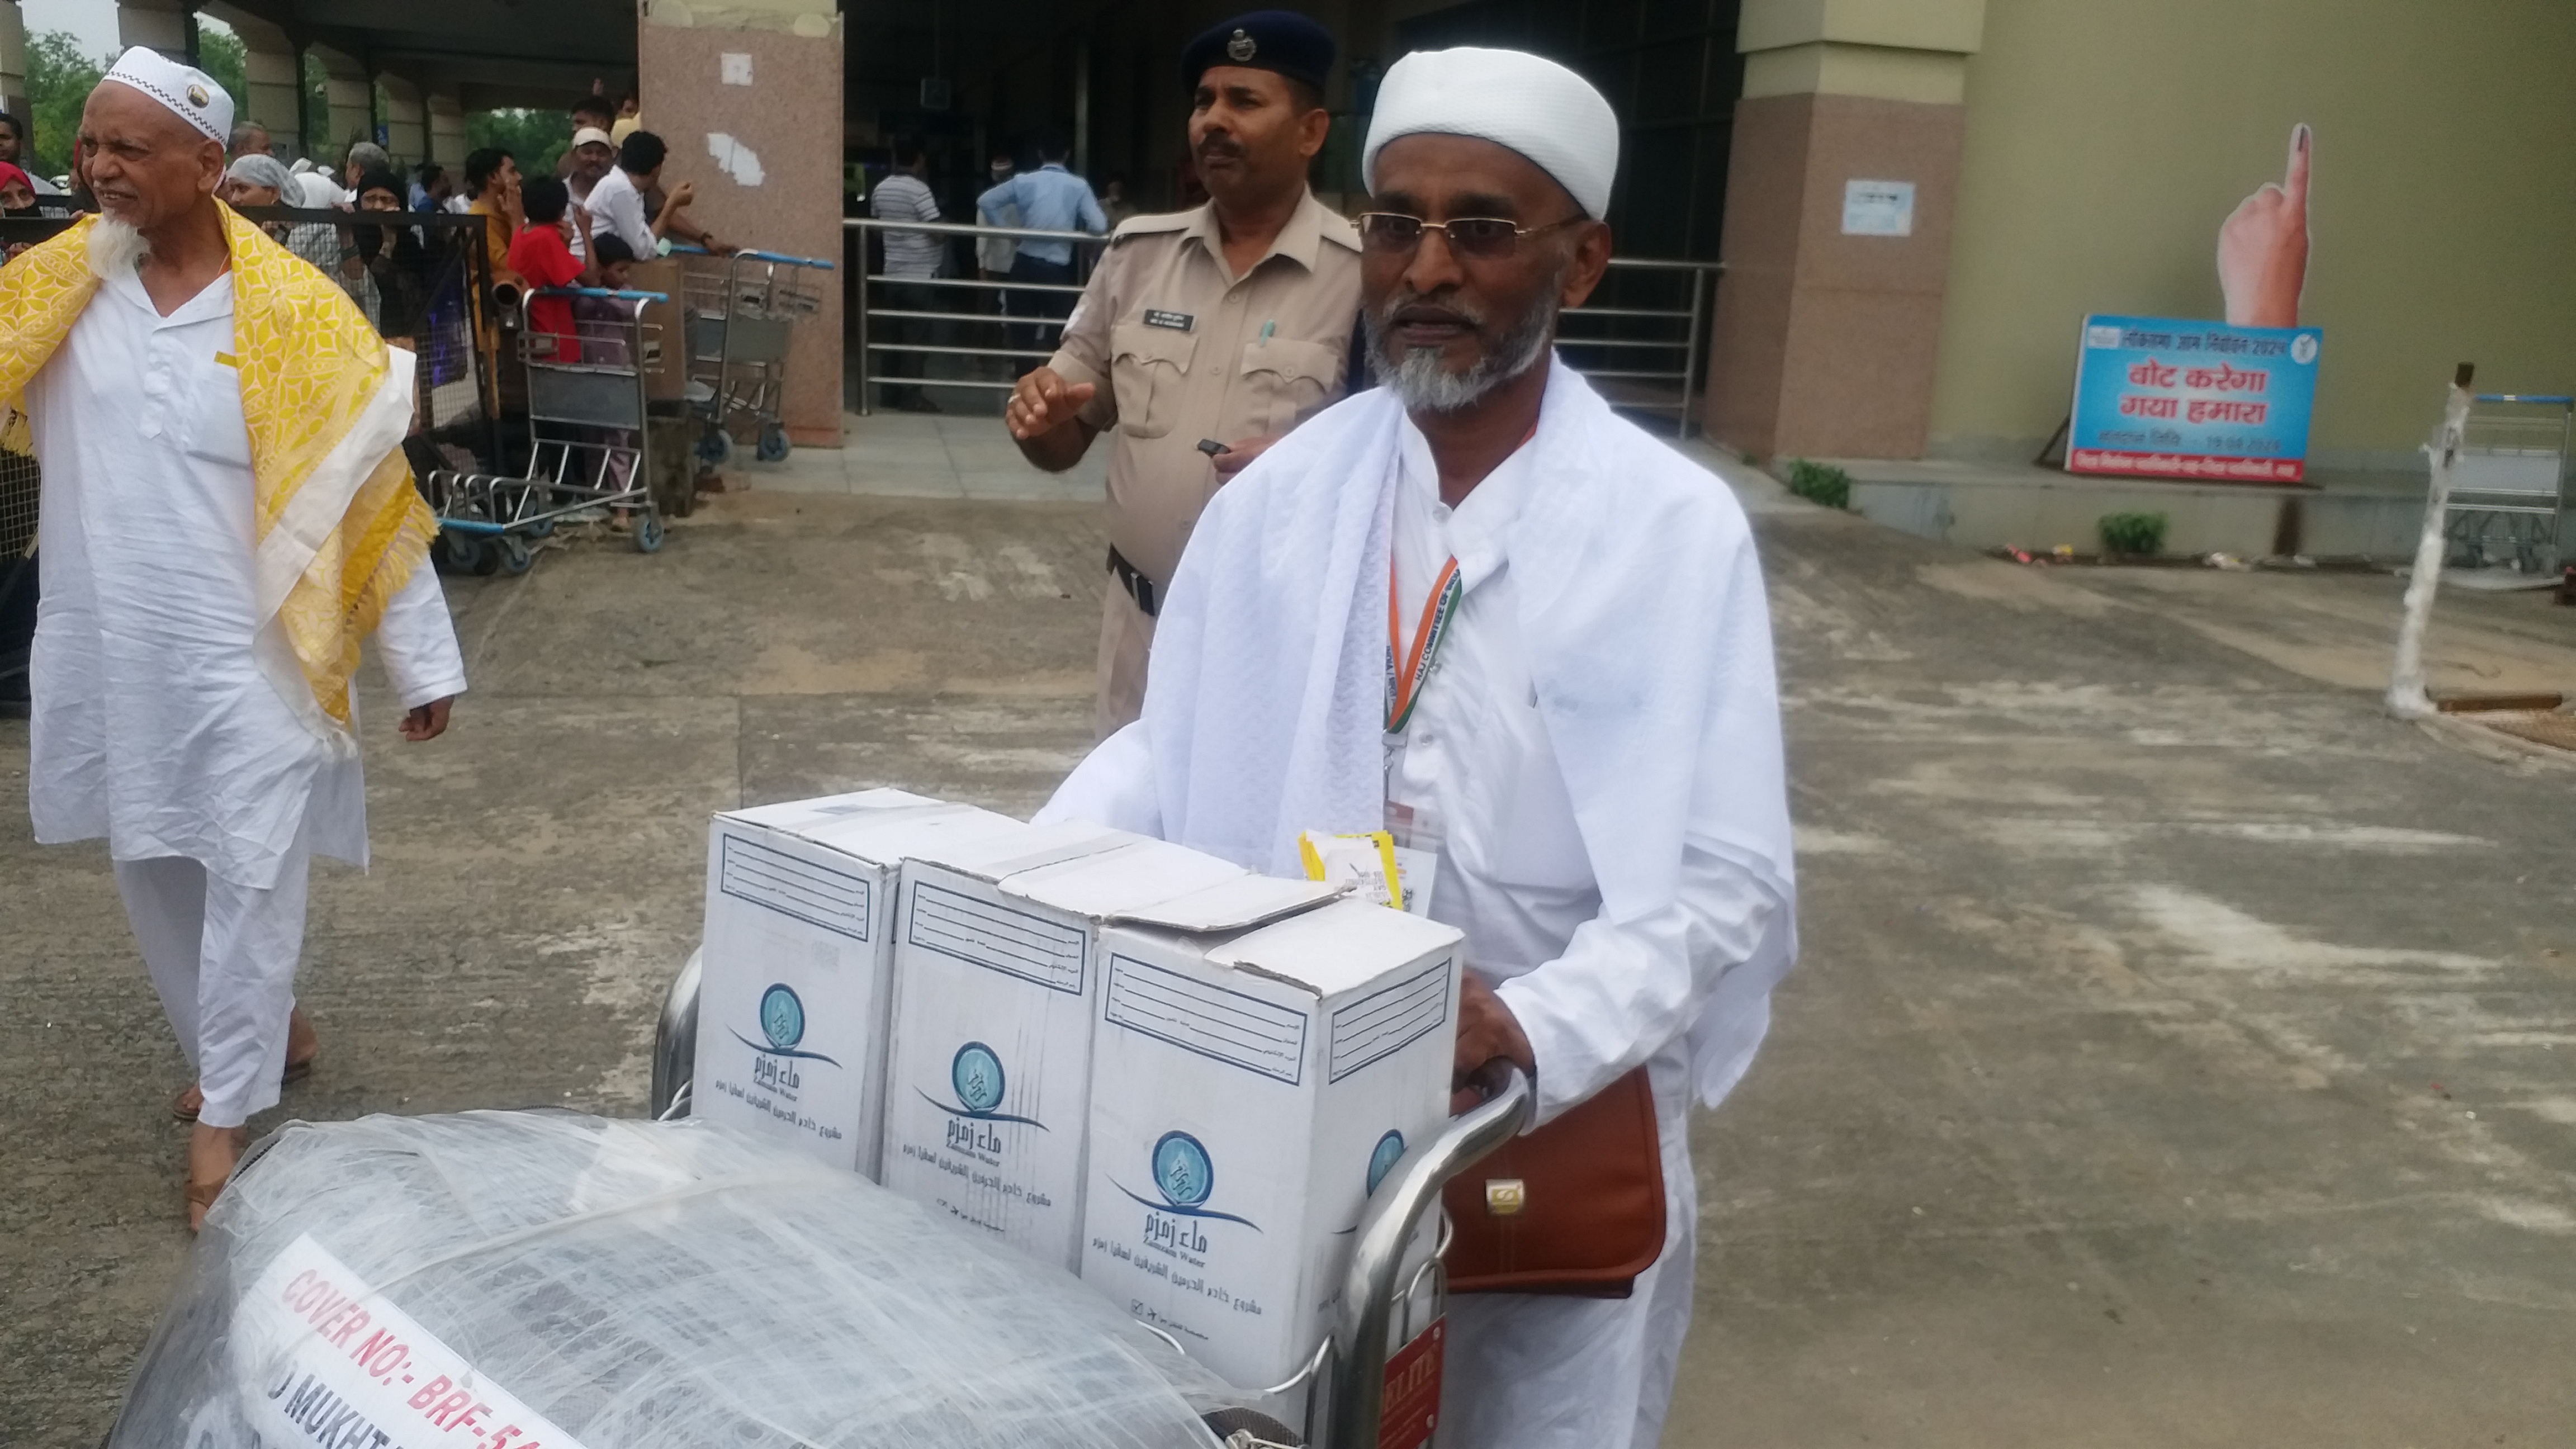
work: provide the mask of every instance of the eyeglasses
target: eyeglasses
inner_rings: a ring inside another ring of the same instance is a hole
[[[1499,259],[1512,255],[1519,239],[1566,226],[1585,219],[1579,215],[1537,227],[1524,227],[1507,219],[1487,217],[1455,218],[1441,224],[1403,213],[1367,212],[1354,219],[1367,248],[1390,255],[1411,253],[1419,246],[1426,229],[1445,232],[1451,250],[1460,256],[1483,260]]]

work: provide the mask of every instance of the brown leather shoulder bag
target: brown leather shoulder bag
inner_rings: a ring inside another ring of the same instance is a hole
[[[1641,1066],[1545,1126],[1512,1140],[1447,1183],[1443,1196],[1454,1232],[1446,1257],[1449,1291],[1459,1293],[1521,1293],[1623,1298],[1631,1295],[1634,1279],[1660,1257],[1666,1230],[1665,1196],[1657,1121],[1646,1069]]]

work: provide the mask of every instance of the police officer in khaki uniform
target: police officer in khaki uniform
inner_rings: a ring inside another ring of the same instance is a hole
[[[1306,186],[1307,166],[1324,144],[1329,123],[1322,92],[1335,50],[1330,34],[1299,14],[1267,10],[1228,21],[1199,36],[1184,52],[1183,76],[1195,95],[1189,134],[1192,157],[1211,200],[1191,212],[1131,218],[1118,228],[1048,363],[1020,379],[1005,418],[1024,455],[1050,472],[1071,468],[1103,430],[1110,431],[1108,531],[1111,544],[1100,660],[1099,729],[1104,736],[1139,716],[1158,598],[1201,511],[1217,487],[1281,435],[1344,394],[1360,291],[1359,241],[1352,223],[1324,207]]]

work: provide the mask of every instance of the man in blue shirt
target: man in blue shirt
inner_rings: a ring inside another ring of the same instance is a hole
[[[978,210],[998,213],[1002,206],[1016,206],[1024,226],[1036,230],[1082,231],[1097,235],[1109,230],[1106,219],[1088,184],[1065,167],[1067,148],[1060,139],[1051,138],[1040,143],[1041,169],[1016,175],[980,195]],[[1022,240],[1009,273],[1014,282],[1062,287],[1066,290],[1011,290],[1004,293],[1005,310],[1012,316],[1061,319],[1069,315],[1076,295],[1072,242],[1060,240]],[[1014,361],[1014,377],[1028,373],[1055,349],[1061,329],[1032,324],[1015,324],[1010,328],[1012,348],[1030,355]]]

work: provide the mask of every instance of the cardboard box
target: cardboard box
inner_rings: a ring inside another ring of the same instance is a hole
[[[789,1142],[825,1162],[876,1178],[882,1132],[885,1046],[898,866],[907,850],[1030,831],[1009,817],[890,789],[718,813],[712,825],[692,1113]]]
[[[1408,1145],[1433,1138],[1447,1121],[1463,939],[1455,928],[1348,898],[1243,934],[1214,938],[1122,925],[1105,934],[1102,1004],[1095,1047],[1082,1276],[1139,1319],[1170,1332],[1202,1363],[1240,1388],[1262,1389],[1294,1376],[1329,1329],[1366,1196]],[[1415,1255],[1427,1254],[1432,1235],[1427,1223]]]
[[[1328,887],[1263,878],[1196,851],[1089,824],[1076,823],[914,854],[903,869],[882,1182],[1044,1261],[1074,1272],[1080,1259],[1087,1108],[1100,979],[1099,932],[1112,919],[1142,919],[1181,929],[1236,930],[1330,899]]]

